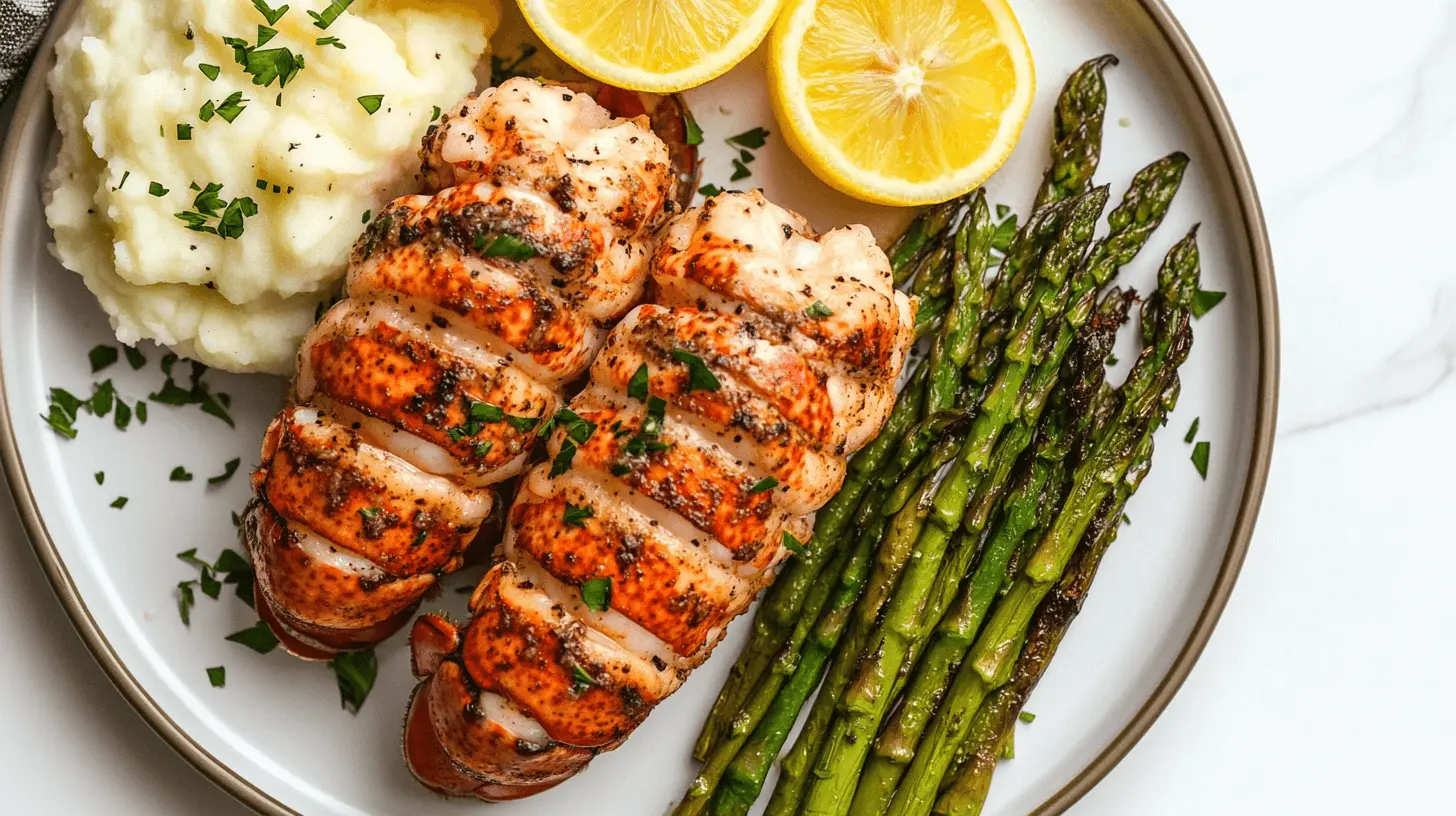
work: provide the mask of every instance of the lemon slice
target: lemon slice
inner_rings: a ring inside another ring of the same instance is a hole
[[[819,178],[853,197],[880,204],[915,205],[944,201],[978,186],[1001,166],[1018,140],[1035,92],[1034,60],[1017,21],[1005,0],[791,0],[773,31],[770,84],[775,112],[789,145]]]
[[[525,18],[536,34],[559,56],[581,72],[601,81],[631,90],[667,93],[694,87],[722,75],[751,53],[765,37],[779,11],[781,0],[517,0]]]

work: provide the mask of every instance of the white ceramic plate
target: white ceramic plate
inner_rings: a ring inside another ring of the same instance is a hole
[[[0,202],[0,387],[5,415],[0,430],[10,482],[46,570],[83,637],[121,690],[163,737],[216,782],[263,812],[321,814],[445,814],[479,810],[479,802],[441,800],[416,784],[401,764],[398,744],[403,706],[412,683],[403,636],[381,645],[379,681],[360,715],[342,711],[331,672],[277,652],[263,657],[222,638],[256,619],[229,591],[218,602],[199,596],[189,629],[178,619],[174,587],[197,572],[174,555],[195,546],[205,558],[237,544],[230,516],[247,498],[246,467],[255,462],[262,431],[286,391],[282,379],[208,374],[212,388],[232,394],[235,429],[194,409],[151,405],[150,423],[119,433],[105,420],[82,418],[76,441],[57,437],[39,419],[52,385],[90,395],[89,348],[111,341],[105,317],[78,278],[51,260],[39,189],[55,132],[43,83],[48,47],[21,100],[6,147]],[[1123,62],[1109,72],[1110,102],[1101,181],[1119,195],[1137,167],[1176,148],[1192,154],[1193,167],[1165,225],[1123,280],[1146,291],[1162,254],[1193,222],[1200,222],[1205,287],[1229,292],[1224,304],[1196,325],[1197,343],[1184,372],[1181,404],[1159,441],[1155,470],[1129,508],[1132,521],[1107,559],[1089,603],[1029,706],[1039,717],[1017,734],[1017,758],[999,771],[988,813],[1063,810],[1115,764],[1157,716],[1195,661],[1234,581],[1261,497],[1273,433],[1277,356],[1274,293],[1266,237],[1247,169],[1216,93],[1175,23],[1156,0],[1024,0],[1017,5],[1037,59],[1041,88],[1022,145],[990,186],[991,198],[1024,211],[1044,165],[1052,102],[1066,74],[1087,58],[1111,51]],[[623,748],[599,758],[579,777],[532,800],[490,808],[492,813],[662,814],[691,780],[690,743],[746,632],[741,620],[714,658],[652,715]],[[863,220],[887,238],[903,224],[907,214],[851,201],[813,180],[775,135],[759,153],[751,183],[823,228]],[[727,186],[732,156],[722,138],[759,125],[773,128],[758,54],[724,78],[686,94],[707,136],[703,180]],[[131,402],[161,385],[158,349],[147,347],[148,366],[133,372],[124,361],[105,372]],[[1181,436],[1196,416],[1213,452],[1207,481],[1197,475]],[[479,576],[474,569],[448,580],[445,594],[425,608],[463,609],[459,588]],[[246,465],[230,483],[211,489],[203,481],[236,456]],[[205,668],[226,665],[227,688],[210,688]],[[190,484],[167,480],[177,464],[198,475]],[[108,505],[121,494],[130,500],[121,511]]]

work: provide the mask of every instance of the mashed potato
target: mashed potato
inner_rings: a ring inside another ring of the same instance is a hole
[[[356,0],[322,30],[309,11],[332,17],[330,0],[289,0],[290,9],[272,25],[251,0],[85,0],[57,48],[58,62],[49,79],[61,136],[60,155],[48,181],[46,214],[56,236],[54,251],[65,267],[79,273],[105,309],[120,340],[154,339],[181,354],[227,370],[287,373],[320,301],[332,295],[367,212],[412,189],[418,140],[438,106],[448,106],[475,89],[475,70],[499,17],[493,0]],[[244,41],[244,67],[224,37]],[[282,88],[291,60],[298,69]]]

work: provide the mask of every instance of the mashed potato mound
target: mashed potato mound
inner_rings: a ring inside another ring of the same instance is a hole
[[[54,253],[99,298],[120,340],[154,339],[180,354],[226,370],[291,373],[298,342],[312,323],[319,303],[332,295],[368,212],[413,189],[417,144],[438,106],[449,106],[476,88],[475,71],[499,18],[494,0],[356,0],[324,30],[308,12],[331,16],[330,0],[289,0],[289,10],[271,25],[251,0],[85,0],[57,46],[58,63],[49,78],[61,137],[60,151],[47,185],[47,218],[55,233]],[[242,40],[255,51],[251,74],[223,38]],[[227,203],[236,202],[224,235],[190,229],[178,212],[205,229],[217,230]],[[285,88],[266,65],[286,69],[290,58],[303,61]]]

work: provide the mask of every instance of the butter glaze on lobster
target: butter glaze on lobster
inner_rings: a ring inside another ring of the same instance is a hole
[[[414,672],[421,678],[406,716],[405,755],[418,780],[438,792],[497,800],[517,799],[546,789],[579,772],[596,753],[614,748],[709,655],[731,620],[746,608],[786,553],[785,534],[803,542],[812,531],[812,515],[842,484],[846,457],[871,440],[892,407],[895,382],[913,339],[914,306],[892,286],[889,263],[864,226],[816,235],[803,219],[754,193],[720,195],[669,224],[651,264],[655,304],[636,308],[612,331],[591,369],[591,382],[556,419],[548,459],[527,473],[510,514],[500,559],[471,595],[472,620],[462,628],[435,614],[421,617],[410,632]],[[583,585],[610,580],[606,603],[589,602]]]
[[[678,174],[668,147],[648,128],[649,118],[616,119],[584,92],[516,78],[456,106],[425,136],[421,172],[431,194],[400,198],[376,216],[354,249],[343,299],[310,331],[299,353],[292,403],[277,416],[267,434],[241,536],[257,570],[257,608],[290,651],[312,659],[374,644],[399,628],[441,576],[456,569],[493,505],[491,486],[524,470],[538,423],[559,409],[564,385],[585,373],[612,324],[641,298],[655,230],[673,207]]]

